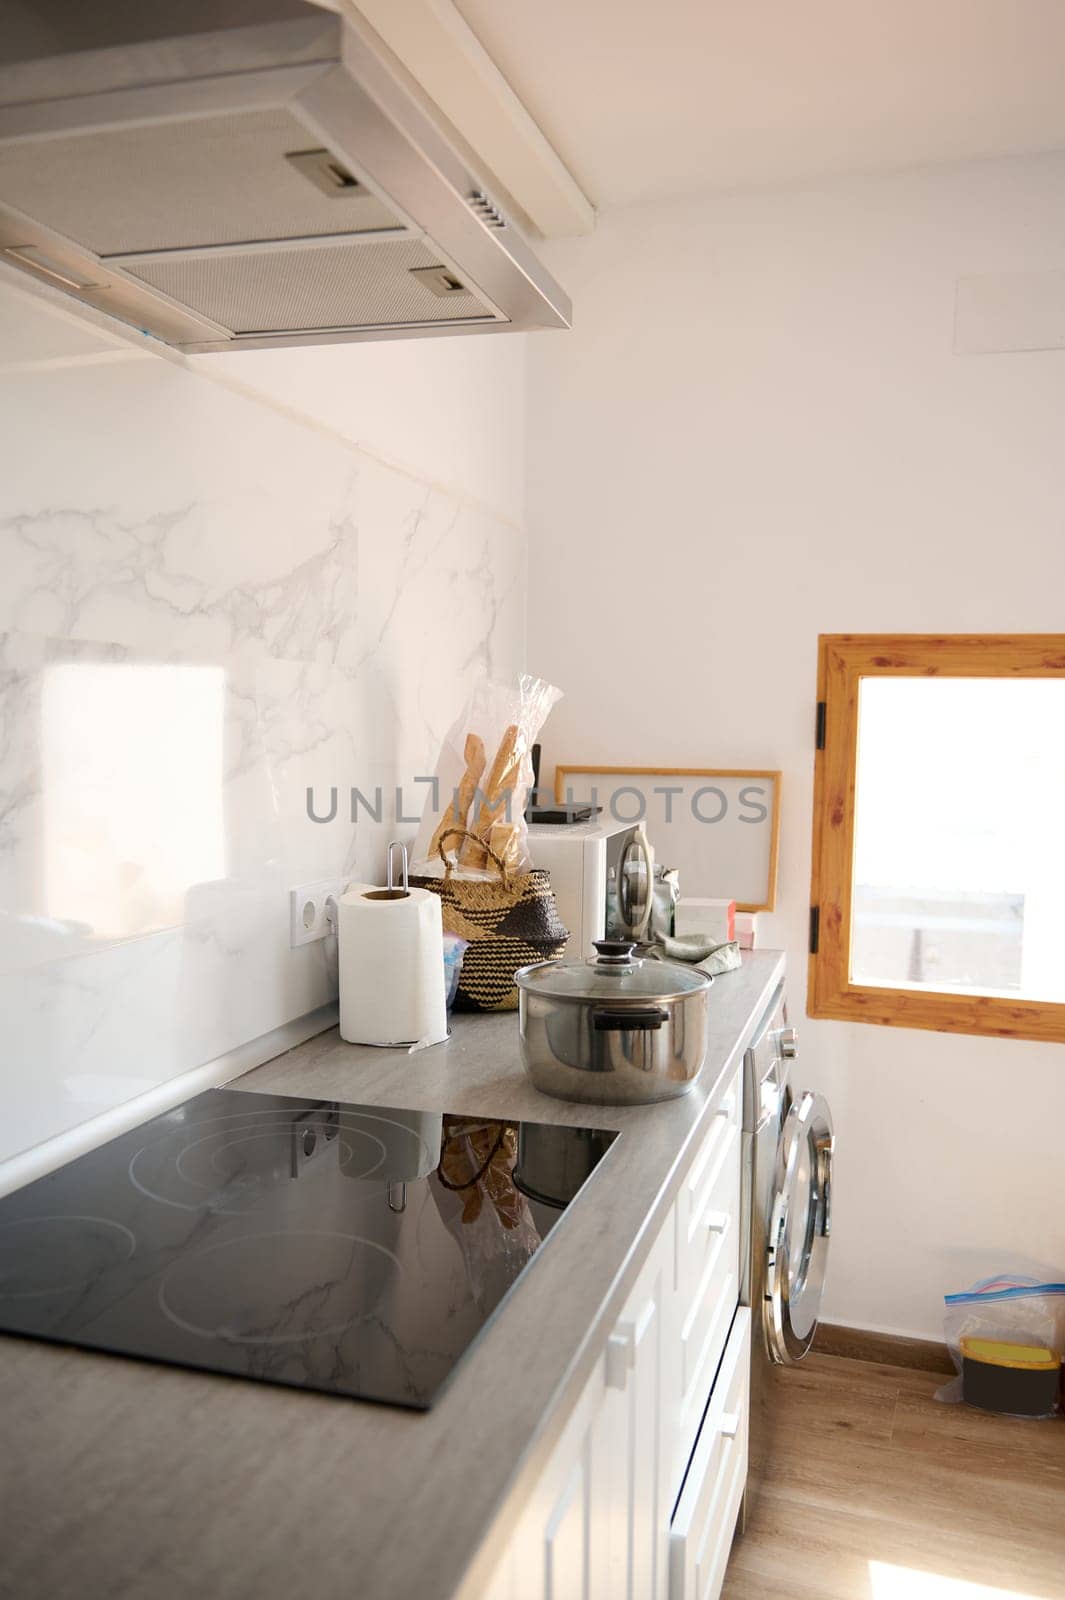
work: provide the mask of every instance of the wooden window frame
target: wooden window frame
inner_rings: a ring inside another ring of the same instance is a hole
[[[852,983],[849,974],[851,932],[859,687],[862,678],[877,676],[991,678],[1065,677],[1065,635],[841,635],[819,636],[817,746],[815,762],[810,954],[807,1010],[811,1017],[1003,1037],[1065,1042],[1065,1003]]]

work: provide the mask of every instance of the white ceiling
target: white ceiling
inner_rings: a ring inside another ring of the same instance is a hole
[[[715,188],[786,182],[828,175],[1019,153],[1065,146],[1065,0],[717,0],[454,0],[458,9],[594,204],[603,208]]]

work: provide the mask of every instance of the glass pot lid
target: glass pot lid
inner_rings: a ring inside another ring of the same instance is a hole
[[[703,971],[674,962],[640,958],[634,955],[635,944],[624,941],[602,940],[594,942],[598,956],[583,963],[548,962],[523,969],[516,974],[516,984],[527,992],[574,1001],[628,1001],[681,999],[709,988],[712,978]]]

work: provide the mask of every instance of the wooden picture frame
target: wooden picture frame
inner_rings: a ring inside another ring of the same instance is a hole
[[[854,983],[850,977],[860,684],[863,678],[879,676],[990,678],[1065,677],[1065,635],[1016,635],[823,635],[819,637],[817,744],[814,785],[811,920],[807,1012],[812,1017],[981,1035],[1065,1041],[1065,1004],[1002,995]]]
[[[658,860],[679,869],[682,896],[734,898],[738,909],[747,912],[770,911],[775,907],[778,864],[782,773],[778,770],[669,768],[562,763],[555,768],[555,803],[564,804],[568,794],[587,801],[593,788],[604,805],[603,817],[623,823],[644,820]],[[631,807],[613,809],[607,801],[630,791],[644,796],[647,808],[642,818],[631,814]],[[713,833],[695,823],[721,825]],[[716,798],[708,802],[698,798],[703,790]],[[706,814],[711,806],[721,815]],[[753,814],[763,809],[764,818]]]

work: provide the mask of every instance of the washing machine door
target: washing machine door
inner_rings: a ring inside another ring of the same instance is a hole
[[[822,1096],[806,1091],[792,1104],[782,1129],[778,1156],[776,1193],[770,1216],[765,1303],[767,1338],[773,1360],[783,1363],[798,1361],[806,1354],[814,1339],[824,1286],[831,1217],[832,1162],[834,1141],[830,1109]]]

